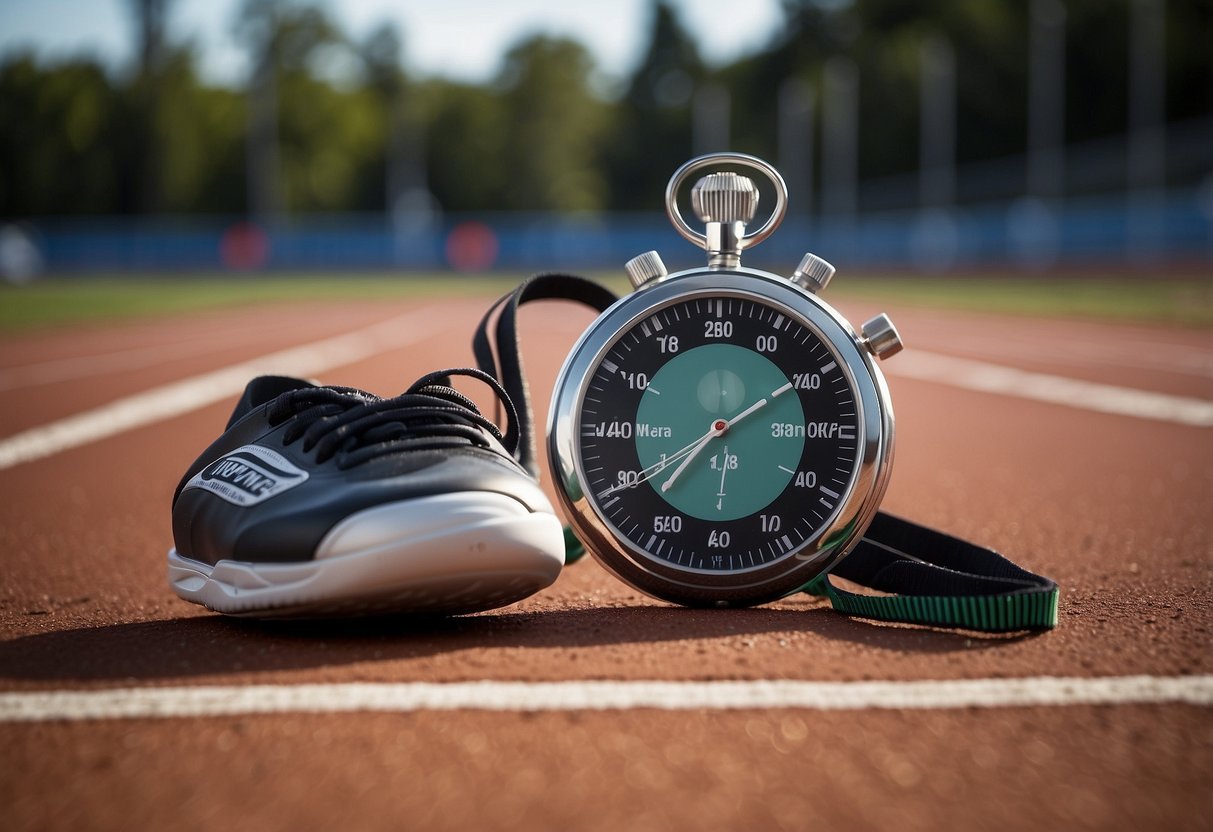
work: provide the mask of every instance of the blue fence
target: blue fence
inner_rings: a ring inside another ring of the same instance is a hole
[[[573,216],[504,214],[444,217],[430,222],[394,225],[383,216],[299,218],[275,227],[259,228],[232,219],[62,219],[22,222],[26,256],[48,273],[264,270],[302,271],[430,270],[453,268],[464,270],[618,269],[628,258],[652,248],[662,252],[672,270],[702,262],[660,214]],[[808,249],[849,268],[919,268],[933,270],[1014,265],[1037,266],[1102,263],[1115,261],[1213,263],[1213,188],[1207,186],[1162,194],[1073,199],[1058,206],[1026,200],[922,212],[892,212],[810,221],[793,217],[746,262],[789,270]]]

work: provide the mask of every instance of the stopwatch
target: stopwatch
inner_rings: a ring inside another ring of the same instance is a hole
[[[771,236],[787,212],[787,187],[777,170],[762,159],[739,153],[716,153],[690,160],[674,173],[664,194],[667,214],[680,235],[706,252],[707,266],[670,274],[656,252],[643,253],[624,266],[634,291],[605,310],[575,345],[558,376],[548,423],[548,453],[557,492],[575,533],[606,569],[644,594],[691,606],[746,606],[775,599],[800,589],[844,557],[858,542],[876,514],[889,480],[894,446],[894,417],[887,386],[876,362],[901,350],[901,338],[887,315],[876,316],[856,330],[819,296],[836,271],[827,260],[808,252],[788,277],[741,266],[742,253]],[[752,232],[760,191],[748,174],[764,176],[774,188],[775,203],[765,220]],[[691,227],[680,207],[682,185],[701,173],[690,191],[690,205],[701,226]]]

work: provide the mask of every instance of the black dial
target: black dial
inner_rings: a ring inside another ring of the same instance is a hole
[[[844,364],[815,327],[784,305],[740,293],[717,292],[686,296],[653,308],[613,338],[589,371],[576,419],[576,452],[584,494],[604,524],[635,551],[674,569],[721,574],[757,570],[792,555],[831,524],[853,485],[859,465],[860,421],[855,390]]]

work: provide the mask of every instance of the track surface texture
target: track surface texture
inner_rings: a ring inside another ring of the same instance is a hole
[[[1146,418],[976,389],[924,376],[914,352],[1196,401],[1213,402],[1213,337],[1206,331],[889,309],[909,346],[885,364],[897,414],[897,459],[886,509],[993,547],[1062,585],[1059,627],[1042,635],[991,636],[882,624],[839,616],[820,600],[803,595],[751,610],[685,610],[651,600],[611,578],[589,558],[567,568],[553,587],[513,607],[456,620],[266,625],[225,619],[172,597],[164,580],[171,492],[188,463],[221,431],[236,395],[0,469],[0,692],[338,683],[796,680],[849,682],[1062,677],[1191,677],[1213,673],[1213,428],[1162,418]],[[5,828],[390,829],[1213,829],[1213,710],[1200,704],[1115,704],[826,710],[803,708],[555,710],[430,710],[0,721],[0,798]],[[365,304],[304,304],[40,331],[0,339],[0,440],[187,378],[410,314],[417,330],[318,374],[321,380],[393,394],[433,368],[470,365],[470,334],[489,298]],[[548,303],[522,310],[524,348],[535,400],[544,411],[560,361],[593,316],[582,308]],[[861,302],[841,308],[856,323],[881,309]],[[462,384],[482,404],[488,395]]]

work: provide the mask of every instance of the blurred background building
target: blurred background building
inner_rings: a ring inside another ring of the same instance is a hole
[[[9,0],[0,9],[0,117],[0,267],[12,280],[38,273],[138,271],[613,268],[644,249],[682,250],[662,213],[661,197],[672,170],[696,153],[728,149],[758,154],[779,166],[792,190],[787,228],[760,250],[764,263],[794,263],[806,246],[849,267],[947,269],[1116,265],[1207,269],[1213,261],[1213,2],[1203,0],[769,0],[765,3],[634,0],[618,4],[569,1],[589,28],[545,23],[541,5],[448,0],[442,15],[458,14],[470,45],[505,36],[479,70],[462,72],[453,57],[464,44],[458,30],[446,39],[452,65],[442,65],[443,44],[413,37],[432,3],[401,3],[402,12],[365,26],[366,3],[311,0],[113,0],[109,3]],[[120,18],[120,48],[46,49],[55,18],[82,13]],[[225,10],[218,41],[189,30],[190,14],[207,5]]]

